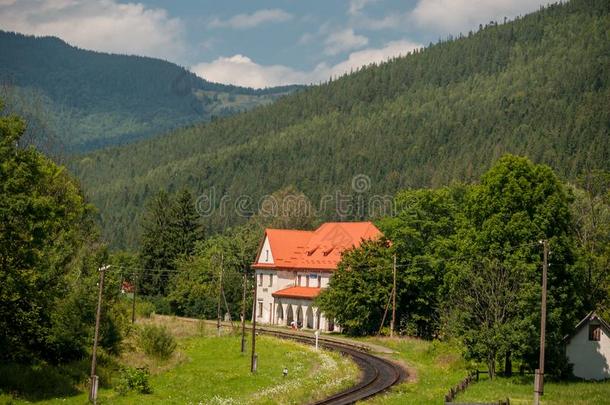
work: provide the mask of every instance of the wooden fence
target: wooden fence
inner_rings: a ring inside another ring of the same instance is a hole
[[[445,405],[506,405],[510,405],[510,402],[508,398],[505,400],[499,400],[498,402],[478,403],[461,403],[453,402],[455,398],[458,394],[462,392],[474,381],[478,381],[480,373],[487,373],[487,371],[481,371],[477,370],[472,372],[460,382],[455,386],[451,388],[445,396]]]

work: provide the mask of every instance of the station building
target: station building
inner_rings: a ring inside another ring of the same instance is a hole
[[[360,246],[362,241],[377,239],[383,235],[372,222],[329,222],[312,231],[277,229],[266,229],[255,260],[252,266],[255,271],[257,294],[256,306],[257,322],[275,325],[291,325],[294,321],[299,327],[329,331],[340,331],[340,326],[335,324],[334,319],[329,319],[312,303],[321,290],[327,287],[329,280],[341,259],[342,252],[347,249]]]

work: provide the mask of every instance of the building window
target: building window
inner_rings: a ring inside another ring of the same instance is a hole
[[[263,285],[263,274],[259,274],[259,281],[258,285],[261,286]]]
[[[309,281],[309,276],[306,276],[306,287],[309,287],[310,286]]]
[[[258,312],[257,317],[262,317],[263,315],[263,302],[258,302]]]
[[[268,286],[271,287],[273,286],[273,274],[270,274],[269,277],[269,282]]]
[[[601,326],[599,325],[589,325],[589,340],[592,341],[600,341],[601,337]]]
[[[298,280],[297,285],[300,286],[301,286],[302,282],[302,276],[300,275],[298,275]]]
[[[265,262],[268,262],[269,260],[269,250],[266,250]]]
[[[318,288],[321,288],[321,276],[319,275],[318,274],[317,279]]]

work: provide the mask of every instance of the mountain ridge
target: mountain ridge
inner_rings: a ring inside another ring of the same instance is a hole
[[[441,42],[424,49],[299,92],[249,112],[176,131],[159,138],[97,152],[75,159],[70,165],[99,209],[105,233],[115,247],[128,247],[137,245],[139,216],[147,200],[159,189],[174,191],[186,187],[199,196],[215,192],[217,206],[221,196],[230,196],[232,204],[240,196],[248,196],[253,202],[285,186],[294,185],[316,202],[340,191],[356,202],[366,195],[355,193],[350,184],[355,175],[364,174],[371,180],[366,196],[392,194],[401,188],[439,186],[455,181],[473,181],[504,153],[526,155],[536,162],[550,164],[562,178],[571,179],[590,169],[610,170],[610,112],[604,106],[610,105],[608,27],[610,23],[610,4],[602,0],[574,0],[548,7],[505,24],[490,23],[480,31]],[[211,232],[244,220],[234,212],[216,213],[204,219]],[[344,216],[332,210],[322,213],[322,219],[360,219],[360,212]]]
[[[4,84],[3,98],[7,99],[9,105],[20,105],[17,111],[32,120],[49,121],[55,135],[71,150],[88,150],[119,143],[124,143],[220,116],[225,116],[271,102],[280,97],[298,89],[303,86],[287,86],[264,89],[253,89],[210,82],[197,76],[185,68],[165,60],[143,56],[115,54],[81,49],[53,36],[38,37],[0,30],[0,82]],[[37,103],[43,111],[38,118],[31,106]]]

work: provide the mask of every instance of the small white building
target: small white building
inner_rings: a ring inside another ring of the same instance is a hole
[[[379,238],[382,233],[370,222],[332,222],[323,224],[314,231],[275,229],[266,229],[255,262],[252,266],[255,271],[257,287],[257,298],[256,307],[257,323],[289,326],[294,322],[300,327],[330,331],[340,331],[340,326],[335,324],[334,320],[328,319],[312,303],[323,288],[327,287],[329,280],[341,259],[342,252],[346,249],[360,246],[362,241]]]
[[[570,363],[573,364],[573,372],[576,377],[588,380],[602,380],[610,378],[610,325],[601,318],[594,312],[590,312],[576,327],[572,334],[566,337],[566,354]]]

